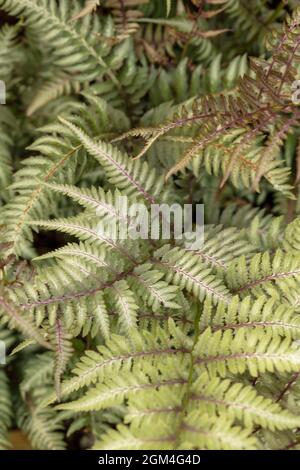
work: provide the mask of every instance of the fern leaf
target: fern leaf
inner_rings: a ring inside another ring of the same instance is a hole
[[[272,257],[269,252],[261,253],[257,254],[249,261],[248,265],[243,257],[234,262],[228,271],[228,283],[231,290],[238,294],[242,295],[252,293],[256,296],[261,294],[265,294],[278,299],[283,298],[289,299],[293,291],[297,291],[299,282],[300,270],[299,257],[285,254],[282,250],[278,250]],[[242,269],[244,273],[240,277]]]
[[[124,279],[113,284],[112,289],[114,300],[113,300],[120,315],[121,321],[127,331],[130,332],[136,327],[137,321],[137,313],[138,307],[135,301],[135,297],[133,293]]]
[[[194,351],[195,357],[195,364],[206,369],[212,374],[217,373],[224,377],[228,371],[233,374],[243,373],[248,369],[251,376],[256,377],[261,373],[277,371],[282,374],[288,372],[299,371],[300,358],[299,351],[296,344],[292,344],[290,340],[286,337],[283,341],[277,336],[273,337],[272,333],[244,331],[240,329],[234,337],[232,331],[228,330],[223,333],[219,332],[213,333],[208,328],[200,337]],[[218,347],[218,354],[213,353]]]
[[[71,123],[61,118],[61,122],[68,127],[85,147],[90,154],[95,157],[104,168],[106,172],[109,181],[127,194],[135,193],[151,203],[155,202],[154,197],[160,193],[162,186],[162,180],[157,176],[155,171],[149,169],[146,163],[142,164],[131,161],[127,155],[123,154],[117,149],[103,142],[98,144],[94,141],[80,129],[75,126]],[[139,173],[139,180],[135,177]]]
[[[203,264],[199,263],[199,258],[194,254],[179,248],[175,248],[167,251],[165,247],[156,253],[156,258],[162,260],[158,263],[163,267],[166,268],[167,275],[166,279],[182,288],[185,288],[201,300],[203,300],[205,296],[211,297],[214,301],[220,300],[229,301],[229,293],[225,285],[222,284],[222,281],[213,275],[212,271]]]
[[[55,361],[54,372],[55,386],[58,399],[60,401],[61,378],[66,368],[70,358],[73,352],[73,349],[70,343],[70,336],[65,334],[61,321],[57,319],[55,327]]]
[[[23,406],[19,411],[18,423],[20,427],[28,436],[34,449],[45,450],[65,450],[65,444],[63,440],[62,424],[57,422],[55,418],[55,413],[51,410],[38,410],[34,408],[27,409]]]
[[[0,403],[0,450],[8,449],[10,446],[8,436],[8,431],[11,425],[12,413],[12,406],[11,395],[9,387],[8,380],[4,372],[1,369],[0,374],[0,388],[1,392]]]
[[[48,349],[53,349],[53,346],[45,338],[42,333],[34,324],[30,318],[25,317],[25,315],[19,311],[6,300],[4,298],[0,298],[0,305],[2,312],[2,316],[4,317],[4,321],[16,327],[23,333],[33,339],[38,343],[44,347]]]
[[[152,308],[155,313],[162,306],[175,309],[180,308],[175,300],[178,289],[178,286],[171,286],[165,281],[161,280],[165,275],[161,272],[156,270],[152,270],[152,265],[149,263],[135,268],[133,275],[129,281],[132,286],[132,289]]]

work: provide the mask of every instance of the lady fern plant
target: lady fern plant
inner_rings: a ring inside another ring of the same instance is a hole
[[[0,0],[0,78],[6,85],[6,104],[0,107],[0,311],[1,319],[0,340],[8,355],[0,370],[0,448],[10,448],[10,430],[18,429],[25,433],[34,449],[232,449],[300,449],[300,407],[300,289],[299,104],[296,96],[300,53],[300,11],[295,2],[231,1],[178,0],[173,2],[153,0],[116,1]],[[118,201],[126,196],[128,204],[142,204],[149,212],[154,205],[205,204],[204,242],[193,251],[175,237],[118,237],[102,228],[125,222],[131,227],[132,217],[121,210]]]

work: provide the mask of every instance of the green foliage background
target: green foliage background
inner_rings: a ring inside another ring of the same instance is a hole
[[[0,79],[6,83],[6,105],[0,105],[0,338],[6,344],[8,363],[0,368],[0,448],[10,448],[9,430],[21,429],[35,449],[300,449],[300,213],[300,112],[295,93],[300,61],[300,12],[297,1],[237,0],[75,0],[0,0]],[[116,240],[98,233],[99,221],[123,219],[115,202],[123,194],[132,202],[154,203],[205,204],[205,243],[200,251],[189,251],[177,240]]]

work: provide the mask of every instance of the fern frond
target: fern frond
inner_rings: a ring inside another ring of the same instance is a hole
[[[242,433],[240,427],[231,427],[232,423],[221,418],[219,423],[214,419],[207,417],[201,417],[201,427],[199,427],[199,415],[195,413],[188,416],[188,423],[184,424],[183,429],[182,437],[178,443],[177,437],[168,426],[164,426],[160,423],[160,428],[155,426],[156,438],[145,435],[141,438],[137,428],[135,426],[127,427],[123,425],[119,425],[117,430],[110,430],[107,434],[103,436],[102,440],[96,443],[94,447],[95,450],[116,449],[127,449],[134,450],[145,449],[150,450],[159,448],[161,450],[180,449],[211,449],[226,450],[255,449],[256,438],[250,436],[250,432],[245,430]]]
[[[94,187],[80,189],[74,186],[63,185],[46,183],[45,186],[50,189],[58,193],[63,194],[71,198],[79,204],[87,209],[95,210],[98,217],[104,216],[108,216],[108,220],[115,219],[128,223],[130,227],[130,219],[122,214],[121,207],[119,211],[116,208],[118,200],[123,194],[117,190],[113,193],[111,191],[105,192],[102,188],[97,189]]]
[[[112,300],[115,304],[116,308],[120,315],[120,318],[125,329],[130,333],[136,328],[137,318],[137,313],[138,307],[135,301],[135,297],[133,293],[124,279],[113,284],[111,288],[112,294]]]
[[[38,354],[27,363],[22,380],[20,386],[21,393],[24,398],[28,392],[32,392],[36,387],[40,387],[42,385],[53,376],[54,362],[54,358],[53,353],[44,353],[42,354]]]
[[[228,303],[230,298],[228,290],[221,280],[219,279],[213,274],[211,269],[206,267],[204,263],[199,262],[199,257],[193,253],[179,248],[168,249],[169,247],[165,246],[155,254],[159,266],[166,270],[166,279],[174,284],[186,289],[202,301],[206,295],[211,298],[216,302],[219,300],[228,301]]]
[[[122,243],[114,239],[114,233],[107,233],[109,227],[102,227],[99,222],[95,224],[95,221],[89,221],[90,217],[87,215],[85,216],[73,217],[66,219],[61,219],[45,221],[38,221],[38,220],[30,222],[31,227],[36,226],[50,230],[57,230],[71,235],[76,237],[80,240],[86,242],[92,242],[102,244],[108,248],[113,248],[119,251],[124,256],[131,260],[130,254],[122,247]]]
[[[72,76],[64,75],[61,78],[55,77],[55,79],[43,84],[41,88],[37,91],[35,95],[27,109],[27,116],[31,116],[48,103],[57,98],[61,96],[70,95],[74,93],[77,94],[82,91],[82,84],[71,77]]]
[[[61,378],[66,368],[70,358],[73,352],[73,348],[70,341],[71,336],[66,334],[60,319],[56,320],[54,335],[55,335],[55,351],[54,374],[54,378],[56,391],[58,399],[60,399]]]
[[[295,12],[290,29],[294,35],[282,34],[281,38],[275,38],[278,40],[280,53],[285,55],[288,64],[285,69],[280,71],[276,65],[279,54],[275,48],[273,62],[268,65],[273,68],[265,74],[266,62],[253,61],[251,65],[253,76],[249,74],[240,79],[237,91],[237,97],[221,95],[218,99],[210,96],[201,99],[200,102],[194,101],[193,110],[189,112],[183,107],[180,115],[174,116],[173,120],[154,129],[149,129],[150,135],[143,151],[138,154],[140,158],[159,139],[171,131],[193,124],[202,124],[198,130],[197,136],[181,157],[172,167],[166,175],[166,179],[187,167],[190,162],[206,147],[215,143],[228,134],[233,131],[244,128],[244,135],[238,146],[230,152],[231,157],[224,171],[223,183],[228,179],[236,163],[251,143],[270,127],[274,125],[292,104],[283,93],[283,84],[292,83],[295,78],[295,70],[292,64],[296,59],[298,43],[297,38],[297,29],[299,25],[299,13]],[[298,120],[295,114],[288,125],[287,121],[284,130],[279,131],[280,136],[279,141],[288,133],[290,129]],[[255,125],[248,130],[249,117]],[[256,182],[261,169],[261,165],[256,176]],[[278,187],[275,181],[274,187]]]
[[[203,248],[195,252],[204,263],[211,267],[221,271],[226,270],[232,260],[242,254],[248,257],[254,249],[243,237],[242,233],[234,227],[228,227],[228,228],[221,226],[205,226],[204,231],[204,239]]]
[[[0,38],[1,42],[0,53],[1,62],[0,71],[0,79],[5,81],[7,88],[11,87],[10,81],[12,78],[12,73],[15,66],[19,58],[19,49],[16,38],[20,28],[20,24],[15,25],[11,26],[4,24],[0,31]]]
[[[160,193],[162,188],[162,180],[157,175],[155,171],[149,169],[147,163],[134,162],[125,154],[123,154],[117,149],[108,144],[102,143],[98,144],[87,136],[82,130],[78,128],[68,121],[60,119],[74,134],[85,147],[90,154],[95,157],[104,168],[106,172],[109,181],[127,194],[135,193],[139,196],[141,196],[149,202],[154,203],[155,201],[154,197]],[[138,181],[137,174],[139,175]]]
[[[20,427],[29,438],[34,449],[45,450],[65,450],[65,444],[63,440],[63,434],[62,432],[63,428],[62,424],[56,421],[56,413],[51,410],[39,410],[31,406],[27,407],[23,405],[22,409],[19,410],[18,423]]]
[[[162,279],[164,275],[161,271],[151,269],[153,265],[149,264],[141,265],[135,269],[131,278],[130,279],[130,283],[132,287],[145,302],[149,306],[153,309],[154,312],[158,311],[162,306],[175,309],[180,308],[175,299],[179,287],[170,285]]]
[[[242,449],[253,450],[257,447],[256,438],[252,436],[248,429],[242,429],[237,426],[233,426],[231,422],[225,417],[221,417],[217,420],[209,417],[201,417],[201,421],[199,420],[200,416],[198,412],[196,411],[188,415],[183,426],[182,448],[188,448],[192,449],[196,447],[199,449],[203,448],[213,450],[211,449],[224,450],[240,450]]]
[[[96,244],[92,244],[85,242],[81,242],[77,244],[75,243],[70,243],[59,249],[36,258],[36,260],[43,260],[51,258],[66,259],[78,259],[82,258],[88,262],[93,264],[97,267],[102,268],[106,268],[110,271],[121,272],[123,265],[121,260],[115,256],[112,252],[108,252],[104,247]]]
[[[245,35],[246,40],[249,41],[253,40],[256,35],[265,36],[271,29],[268,23],[268,17],[269,13],[264,3],[260,0],[254,0],[250,5],[242,0],[228,0],[226,3],[226,13],[233,18],[236,24],[238,31]]]
[[[38,343],[44,347],[48,349],[54,349],[50,342],[45,339],[45,336],[41,330],[37,328],[31,318],[24,315],[24,313],[19,311],[4,298],[0,297],[1,316],[2,316],[4,322],[18,329],[26,336],[33,339]]]
[[[49,50],[49,43],[51,48],[54,64],[62,70],[72,74],[76,74],[79,80],[88,78],[90,80],[96,77],[99,73],[106,74],[119,89],[120,85],[115,75],[104,60],[102,56],[107,54],[107,45],[101,48],[97,47],[91,37],[94,26],[93,22],[86,23],[85,28],[81,30],[76,27],[77,23],[67,21],[72,17],[72,9],[70,15],[67,2],[63,1],[59,6],[51,0],[43,1],[23,0],[2,0],[0,4],[1,8],[13,15],[18,16],[24,15],[28,26],[38,34],[43,30],[43,34],[39,36]]]
[[[0,102],[0,143],[0,348],[6,355],[7,368],[0,371],[0,449],[10,447],[11,431],[23,434],[34,450],[82,449],[199,450],[288,450],[300,448],[300,318],[300,182],[299,112],[300,10],[295,0],[276,2],[261,0],[178,0],[174,1],[144,0],[0,0]]]
[[[99,352],[92,351],[88,351],[82,361],[78,363],[74,371],[77,376],[62,384],[62,397],[68,395],[72,392],[103,379],[107,373],[111,375],[111,371],[119,371],[124,365],[126,369],[131,366],[134,361],[141,362],[146,358],[155,363],[159,357],[163,357],[167,358],[177,354],[180,357],[189,352],[185,344],[180,347],[175,341],[170,344],[169,339],[162,330],[158,330],[155,338],[149,333],[143,331],[143,340],[133,333],[134,343],[134,347],[131,342],[128,346],[128,341],[122,336],[112,335],[106,345],[98,348]],[[54,394],[44,399],[41,406],[46,406],[57,400]]]
[[[234,374],[244,373],[247,369],[252,376],[256,377],[261,373],[278,371],[280,374],[287,372],[298,371],[300,358],[299,351],[296,344],[293,344],[287,337],[283,341],[277,335],[273,336],[271,332],[266,333],[262,331],[245,331],[241,329],[233,337],[233,332],[228,330],[223,333],[219,331],[213,334],[209,328],[200,336],[194,351],[195,357],[195,363],[201,368],[207,369],[210,374],[219,374],[224,377],[228,371]],[[218,354],[213,353],[217,348]]]
[[[201,328],[207,328],[210,324],[214,332],[220,330],[224,331],[230,329],[236,331],[240,329],[246,329],[258,331],[260,329],[270,331],[293,340],[297,340],[300,332],[299,327],[300,325],[298,317],[293,308],[286,305],[277,305],[275,299],[270,298],[269,300],[261,295],[258,299],[252,301],[250,297],[246,297],[240,301],[237,295],[231,301],[229,305],[221,303],[218,304],[217,308],[213,308],[210,301],[205,302],[200,323]]]
[[[233,383],[229,380],[222,380],[218,378],[209,379],[208,375],[204,374],[192,385],[191,396],[191,408],[204,412],[210,410],[222,414],[227,414],[233,419],[237,419],[243,422],[246,428],[253,428],[255,425],[270,429],[272,431],[284,429],[292,429],[298,425],[299,418],[288,411],[284,410],[270,399],[259,395],[253,387],[237,382]]]
[[[295,255],[299,254],[300,248],[300,218],[298,217],[286,228],[282,242],[282,246],[284,250],[288,253],[293,252],[291,253],[295,253]]]
[[[293,291],[297,292],[299,283],[300,271],[300,262],[299,257],[288,253],[288,255],[279,249],[273,256],[268,252],[256,254],[247,264],[244,256],[235,261],[227,271],[227,281],[230,289],[235,293],[241,295],[246,295],[250,293],[257,297],[262,294],[265,294],[276,299],[284,298],[288,301],[292,295]]]
[[[11,251],[15,254],[28,256],[32,240],[32,233],[27,224],[27,220],[38,219],[54,210],[55,200],[54,193],[50,191],[42,184],[52,181],[60,182],[61,177],[65,183],[74,183],[75,174],[85,163],[81,145],[74,145],[74,140],[70,142],[70,134],[67,127],[55,124],[43,128],[49,134],[37,139],[31,146],[31,150],[38,153],[39,158],[29,158],[24,161],[24,167],[17,172],[14,183],[12,187],[16,194],[14,201],[10,201],[6,206],[3,213],[6,226],[5,241],[12,243]],[[128,124],[124,114],[110,107],[100,99],[90,98],[94,108],[93,113],[87,112],[86,108],[81,108],[85,127],[92,123],[95,132],[99,135],[107,134],[115,125],[124,126]],[[67,171],[67,180],[62,176]]]
[[[0,400],[0,449],[2,450],[7,449],[11,446],[9,442],[8,435],[8,431],[11,425],[12,417],[12,407],[11,392],[9,386],[8,380],[5,373],[1,369],[0,374],[0,389],[1,393]]]

